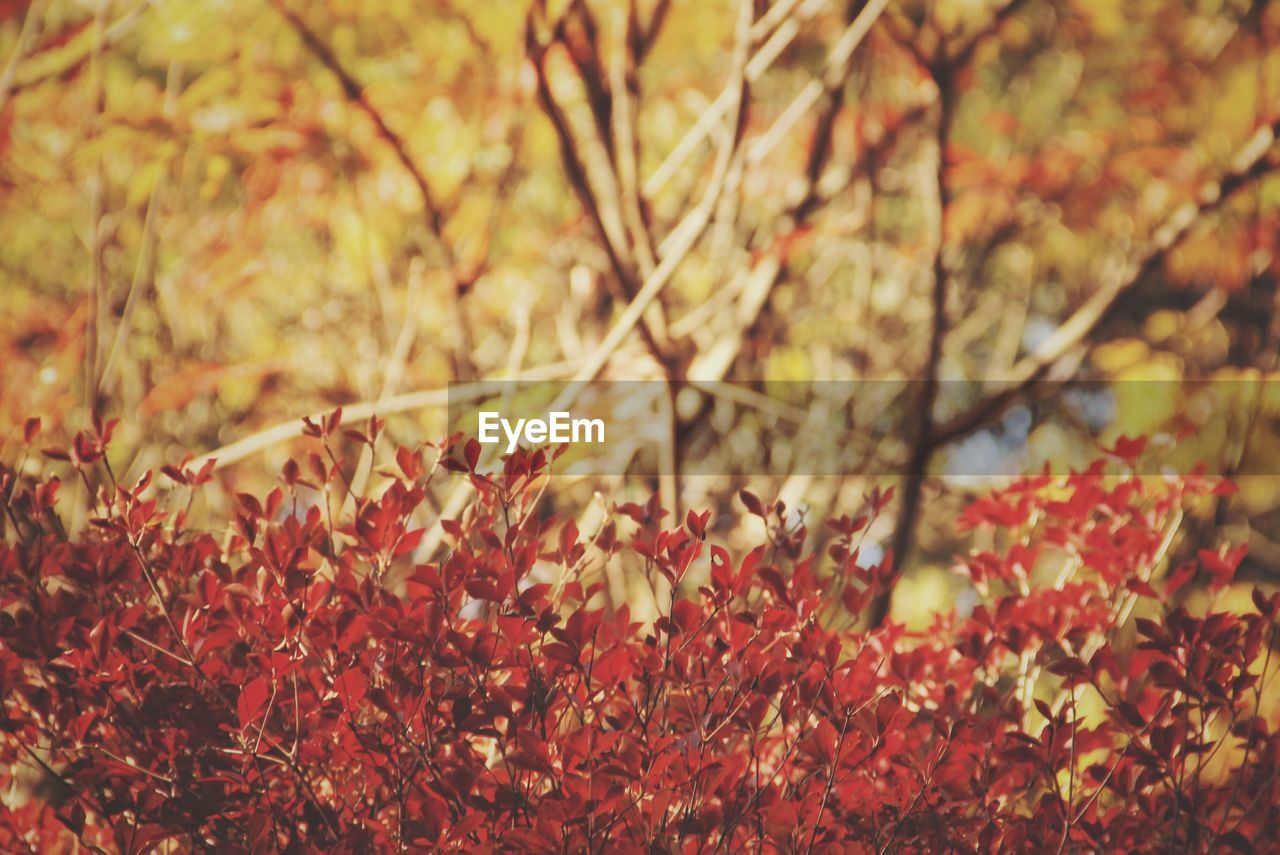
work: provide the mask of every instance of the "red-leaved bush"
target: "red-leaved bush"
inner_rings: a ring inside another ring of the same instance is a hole
[[[102,456],[111,426],[100,424],[61,454],[69,470],[103,479],[89,533],[69,541],[52,511],[59,484],[0,469],[5,528],[0,550],[1,850],[351,851],[715,852],[747,847],[756,851],[1169,852],[1274,849],[1280,837],[1280,741],[1260,708],[1280,598],[1256,591],[1249,612],[1194,615],[1170,602],[1189,580],[1217,589],[1233,579],[1240,552],[1209,552],[1167,571],[1183,510],[1221,485],[1214,480],[1085,474],[1025,478],[972,502],[958,523],[986,545],[958,562],[980,597],[970,613],[940,614],[927,632],[856,628],[862,607],[893,580],[890,559],[870,567],[859,560],[858,539],[889,498],[875,493],[855,516],[829,520],[833,539],[820,557],[804,553],[810,534],[751,493],[740,498],[768,534],[758,549],[735,555],[709,541],[707,513],[670,522],[655,502],[617,507],[612,521],[590,536],[540,509],[545,454],[518,453],[493,477],[475,474],[474,445],[460,467],[401,448],[386,489],[332,522],[324,498],[342,475],[336,455],[314,456],[308,476],[292,463],[266,499],[241,494],[228,533],[187,531],[183,504],[209,472],[167,467],[174,488],[115,484]],[[626,606],[606,608],[594,567],[634,551],[665,605],[657,622],[637,623]],[[417,556],[427,479],[452,465],[476,492],[434,556]],[[339,428],[336,415],[310,429],[326,451]],[[347,437],[374,444],[378,425]]]

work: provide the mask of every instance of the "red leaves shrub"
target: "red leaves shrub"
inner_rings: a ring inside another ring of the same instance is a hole
[[[872,567],[859,560],[858,540],[889,497],[874,494],[857,516],[831,520],[832,543],[822,556],[806,555],[807,531],[783,525],[783,510],[744,493],[743,504],[767,523],[768,542],[742,556],[715,545],[706,513],[669,525],[655,502],[617,507],[614,519],[590,537],[540,511],[542,454],[516,456],[492,479],[466,472],[476,497],[463,514],[444,523],[451,547],[441,560],[414,563],[422,532],[409,524],[437,470],[402,448],[390,487],[332,524],[315,499],[339,476],[336,458],[286,467],[284,485],[263,499],[241,495],[227,534],[185,529],[185,488],[103,487],[89,534],[69,542],[51,511],[58,484],[0,470],[6,524],[0,552],[0,784],[6,790],[0,849],[36,851],[78,842],[98,850],[335,851],[410,849],[569,851],[714,851],[745,845],[771,851],[1252,851],[1280,838],[1280,743],[1260,708],[1280,598],[1256,592],[1251,613],[1194,615],[1166,601],[1198,572],[1214,586],[1231,581],[1240,554],[1208,552],[1161,578],[1183,510],[1214,486],[1205,480],[1082,475],[1027,478],[972,503],[958,523],[993,533],[960,565],[981,596],[971,614],[941,614],[927,633],[856,629],[858,610],[892,577],[888,561]],[[626,605],[606,611],[593,568],[633,551],[668,606],[652,625],[634,622]],[[102,466],[103,426],[79,439],[67,457],[81,471]],[[209,477],[177,466],[165,471],[183,485]],[[338,425],[315,425],[322,440]]]

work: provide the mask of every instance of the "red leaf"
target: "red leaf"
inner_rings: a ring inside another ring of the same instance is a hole
[[[722,547],[713,544],[711,548],[711,579],[713,588],[718,594],[731,593],[732,581],[732,564],[728,552]]]
[[[414,480],[420,475],[422,468],[420,455],[401,445],[396,452],[396,459],[399,467],[407,479]]]
[[[270,696],[270,687],[266,678],[261,676],[252,680],[243,687],[237,700],[237,714],[241,728],[245,728],[256,719],[263,710]]]
[[[343,408],[339,405],[324,419],[324,427],[325,433],[332,433],[341,424],[342,418]]]
[[[575,522],[569,519],[560,530],[558,543],[561,560],[567,562],[571,560],[571,556],[574,548],[578,543],[579,532]]]
[[[1147,446],[1149,440],[1145,437],[1130,438],[1123,435],[1116,440],[1114,448],[1106,450],[1111,454],[1131,465],[1135,464]]]
[[[749,491],[744,489],[739,492],[739,497],[743,504],[750,513],[756,516],[763,518],[767,515],[763,504],[757,496]]]
[[[405,533],[399,540],[394,551],[393,557],[399,557],[409,553],[416,549],[421,542],[426,532],[425,527]]]

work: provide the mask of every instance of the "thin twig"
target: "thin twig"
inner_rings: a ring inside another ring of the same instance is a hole
[[[417,333],[417,315],[414,309],[421,290],[422,278],[419,270],[411,270],[406,290],[402,324],[383,371],[383,382],[377,398],[374,404],[375,408],[395,394],[400,385]],[[352,484],[343,508],[349,510],[363,493],[373,466],[373,446],[365,444],[362,449],[352,480]]]
[[[891,543],[896,563],[894,576],[876,596],[869,607],[868,620],[871,627],[879,627],[888,615],[895,583],[912,541],[921,503],[924,476],[933,448],[934,417],[933,412],[939,389],[939,373],[947,328],[946,305],[951,283],[946,254],[946,225],[951,196],[947,178],[947,154],[955,108],[956,95],[948,69],[934,69],[934,80],[938,88],[938,120],[936,138],[935,190],[937,201],[932,269],[931,324],[925,368],[912,436],[912,447],[905,473],[898,520]]]
[[[105,240],[106,174],[101,154],[95,162],[90,194],[90,278],[84,354],[85,378],[85,405],[87,411],[93,411],[96,407],[100,378],[100,356],[105,284],[104,244]],[[94,39],[90,62],[91,68],[90,84],[93,95],[94,112],[89,138],[90,143],[103,132],[106,102],[103,63],[106,23],[112,0],[99,0],[94,21]]]
[[[366,401],[343,406],[344,419],[354,421],[377,415],[382,416],[435,407],[444,407],[450,404],[495,394],[512,382],[533,382],[559,379],[569,376],[573,369],[573,363],[557,362],[531,369],[514,378],[503,380],[486,380],[456,385],[450,388],[423,390],[397,395],[381,400]],[[221,469],[241,461],[268,448],[299,437],[305,425],[302,418],[295,418],[259,431],[199,456],[188,465],[197,469],[210,460],[215,460],[214,470]],[[332,411],[332,407],[310,414],[307,418],[318,419]]]
[[[779,0],[752,29],[752,39],[769,35],[768,39],[750,58],[745,67],[745,73],[748,84],[757,81],[799,33],[801,25],[799,18],[807,18],[816,12],[825,2],[805,3],[796,17],[788,17],[798,3],[793,0]],[[686,160],[713,131],[733,106],[735,97],[732,87],[726,86],[700,114],[693,125],[643,184],[643,195],[651,200],[679,170]]]
[[[1180,206],[1163,223],[1139,257],[1120,267],[1118,273],[1083,304],[1031,353],[1016,364],[1003,388],[936,429],[933,438],[935,447],[947,444],[998,418],[1011,403],[1049,375],[1056,365],[1099,331],[1124,298],[1163,265],[1169,254],[1206,218],[1219,210],[1234,193],[1270,173],[1280,170],[1280,164],[1266,158],[1280,129],[1278,121],[1260,129],[1238,152],[1229,171],[1221,178],[1206,185],[1195,200]]]
[[[675,238],[659,264],[610,331],[575,374],[572,383],[553,403],[551,410],[567,409],[581,392],[581,385],[596,378],[613,353],[639,321],[648,305],[653,302],[702,235],[708,225],[725,183],[734,154],[741,140],[742,118],[745,113],[747,94],[745,67],[749,33],[749,4],[744,0],[745,11],[741,12],[728,91],[735,92],[729,127],[733,129],[722,141],[712,173],[701,199],[673,231]]]
[[[575,136],[567,114],[554,94],[547,68],[548,55],[553,43],[540,36],[540,15],[546,15],[545,2],[532,4],[526,26],[526,52],[537,74],[537,91],[539,102],[556,135],[566,176],[580,203],[592,222],[618,283],[621,301],[633,301],[642,286],[628,239],[622,211],[623,200],[612,174],[604,170],[600,180],[616,185],[599,190],[592,181],[581,151],[582,145]],[[657,303],[654,310],[643,314],[637,325],[647,347],[659,364],[666,365],[665,319],[661,304]],[[558,22],[552,29],[554,36],[562,40],[566,37],[563,22]],[[601,135],[596,142],[609,151],[612,143]],[[585,87],[588,82],[579,67],[580,80]],[[611,111],[616,108],[611,99],[609,107]]]
[[[652,237],[645,216],[639,189],[638,164],[640,157],[639,139],[635,131],[640,91],[637,73],[636,36],[632,29],[637,23],[633,14],[625,15],[620,8],[615,14],[612,27],[613,39],[611,46],[610,79],[613,92],[613,131],[616,148],[615,165],[619,190],[619,205],[632,243],[635,262],[642,277],[650,275],[657,263]],[[631,9],[634,14],[635,1],[631,0]]]
[[[748,150],[747,159],[749,165],[755,165],[764,161],[778,143],[803,116],[808,114],[823,98],[840,89],[844,84],[854,52],[887,7],[889,0],[871,0],[864,5],[828,54],[821,78],[812,78],[764,134],[755,141]]]
[[[110,393],[116,376],[125,343],[128,339],[133,314],[143,289],[143,285],[153,277],[157,226],[156,218],[162,192],[166,182],[169,165],[166,161],[164,170],[157,176],[149,194],[134,270],[125,302],[101,376],[100,391],[105,395]],[[170,62],[166,77],[166,85],[162,114],[166,120],[172,120],[174,113],[178,91],[181,87],[181,65],[176,60]]]
[[[89,25],[77,24],[61,32],[52,34],[48,40],[54,47],[37,46],[23,55],[33,61],[27,65],[33,65],[36,58],[48,50],[56,50],[60,53],[72,52],[73,56],[70,61],[52,68],[41,68],[33,72],[32,76],[21,79],[16,70],[8,92],[10,97],[51,80],[69,80],[91,63],[97,38],[93,32],[92,18]],[[111,48],[131,32],[143,12],[153,4],[154,0],[143,0],[106,27],[103,36],[103,48]],[[87,39],[73,38],[85,42],[77,52],[62,44],[68,31],[88,31]]]
[[[18,68],[25,57],[42,23],[44,8],[44,0],[33,0],[26,12],[15,46],[0,75],[0,113],[2,113],[12,92]]]
[[[361,110],[373,123],[378,133],[393,151],[397,159],[414,182],[423,200],[429,228],[440,247],[450,269],[456,273],[456,264],[452,249],[444,238],[445,212],[433,191],[425,174],[410,155],[406,142],[388,123],[381,111],[368,98],[364,87],[338,58],[331,48],[297,15],[286,7],[284,0],[275,0],[275,7],[291,26],[312,54],[338,79],[347,98]]]

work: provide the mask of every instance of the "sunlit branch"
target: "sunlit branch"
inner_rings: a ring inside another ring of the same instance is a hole
[[[0,112],[3,112],[12,91],[18,68],[27,54],[33,40],[38,33],[44,11],[44,0],[33,0],[27,10],[13,50],[0,73]]]
[[[821,0],[799,4],[798,0],[779,0],[752,28],[752,39],[768,37],[750,58],[745,67],[746,83],[755,83],[800,32],[801,20],[812,16],[825,3]],[[694,124],[643,184],[642,190],[645,197],[652,199],[679,170],[686,160],[713,131],[734,105],[734,92],[728,87],[723,89],[698,117]],[[789,14],[799,5],[802,13],[789,18]]]
[[[934,419],[933,412],[939,389],[939,373],[948,325],[946,312],[951,279],[946,256],[947,221],[952,195],[947,176],[947,159],[955,111],[956,92],[948,68],[934,69],[934,77],[938,92],[938,116],[935,142],[936,158],[934,179],[936,200],[934,247],[932,265],[931,322],[920,399],[915,403],[916,417],[911,430],[911,450],[905,471],[898,519],[891,544],[898,568],[902,567],[912,543],[922,497],[923,479],[933,448]],[[868,624],[873,627],[881,625],[888,614],[892,599],[893,582],[872,601],[868,611]]]
[[[795,97],[765,134],[752,143],[747,158],[749,165],[756,165],[764,161],[784,136],[825,97],[829,98],[845,84],[854,52],[888,5],[888,0],[869,0],[853,19],[828,54],[821,77],[811,79]]]
[[[613,353],[639,321],[648,305],[654,301],[706,229],[725,183],[734,154],[741,141],[741,116],[746,107],[747,85],[745,72],[746,40],[741,25],[728,90],[736,92],[729,126],[732,130],[726,133],[720,146],[710,179],[700,201],[673,231],[674,239],[655,270],[606,336],[574,375],[574,384],[558,398],[552,409],[564,409],[575,399],[582,383],[595,379]]]
[[[745,274],[745,281],[733,313],[727,313],[734,323],[733,328],[717,337],[713,348],[696,356],[689,375],[701,379],[724,379],[750,333],[759,323],[776,288],[785,279],[788,242],[784,234],[767,255],[757,260],[751,271]],[[803,228],[825,200],[818,186],[832,154],[832,140],[836,119],[844,106],[843,88],[853,53],[862,36],[856,39],[845,38],[851,45],[847,53],[841,49],[842,65],[828,65],[819,88],[824,91],[806,163],[805,184],[800,200],[791,207],[785,221],[793,232]],[[891,148],[897,140],[895,131],[887,131],[864,155],[864,159],[878,157]],[[926,107],[914,108],[903,116],[897,127],[909,126],[926,112]],[[868,28],[871,21],[865,18],[867,7],[863,7],[853,18],[844,36],[854,33],[858,21],[866,20]],[[828,57],[837,54],[834,48]]]
[[[1014,366],[1003,388],[937,428],[933,435],[934,448],[945,445],[981,427],[1000,415],[1012,402],[1050,374],[1057,364],[1078,347],[1096,335],[1123,298],[1163,265],[1169,253],[1209,216],[1218,211],[1235,192],[1280,168],[1268,155],[1280,127],[1279,121],[1263,128],[1237,153],[1230,170],[1221,178],[1207,185],[1201,190],[1196,201],[1186,203],[1175,210],[1155,232],[1148,246],[1138,257],[1118,266],[1117,272],[1031,353]]]
[[[574,363],[556,362],[527,370],[515,377],[477,381],[456,385],[451,388],[423,390],[396,395],[378,400],[365,401],[343,406],[344,418],[351,421],[436,407],[443,407],[452,402],[471,400],[493,394],[512,382],[531,382],[553,380],[569,376],[574,368]],[[197,468],[210,460],[215,460],[215,470],[230,466],[264,450],[300,437],[305,426],[301,417],[266,428],[199,456],[190,465]],[[332,411],[331,407],[307,416],[317,420]]]
[[[157,177],[149,193],[143,221],[139,247],[132,276],[122,312],[102,372],[100,388],[104,395],[111,392],[129,334],[135,309],[146,284],[154,275],[154,265],[157,227],[156,220],[161,195],[166,185],[167,169]],[[172,119],[178,92],[182,85],[181,65],[175,61],[170,63],[166,78],[166,88],[163,111],[166,119]]]
[[[99,155],[95,161],[90,193],[90,275],[84,356],[85,374],[85,405],[87,411],[94,411],[97,407],[101,373],[101,356],[106,283],[105,257],[107,180],[103,155]],[[91,55],[91,70],[90,83],[94,108],[90,138],[96,138],[105,131],[106,87],[103,59],[105,48],[105,33],[111,0],[98,0],[93,30],[94,44]]]
[[[67,40],[65,33],[56,33],[48,39],[55,47],[47,48],[38,45],[26,51],[22,58],[28,60],[29,77],[16,72],[8,94],[13,95],[35,87],[50,80],[65,80],[73,77],[90,64],[95,47],[93,18],[87,22],[72,26],[72,30],[80,30],[80,35],[70,38],[71,45],[62,44]],[[130,33],[144,11],[153,5],[153,0],[143,0],[107,26],[102,35],[103,47],[108,49],[116,45]],[[46,53],[54,55],[70,54],[70,60],[55,64],[36,61]],[[34,5],[28,12],[28,18],[35,12]]]
[[[445,212],[433,191],[425,174],[410,155],[406,142],[388,123],[381,111],[368,98],[364,87],[338,58],[331,48],[313,32],[299,16],[287,8],[282,0],[276,0],[276,7],[298,35],[311,53],[338,79],[346,97],[372,121],[378,133],[391,149],[416,186],[423,201],[429,227],[454,274],[458,273],[452,251],[444,236]]]
[[[553,92],[546,65],[551,43],[543,41],[538,34],[538,14],[546,12],[539,3],[531,8],[526,27],[526,51],[536,72],[538,100],[556,134],[566,177],[595,228],[621,289],[620,297],[624,300],[634,300],[641,287],[635,268],[635,260],[626,239],[626,229],[621,217],[621,194],[615,191],[609,200],[602,198],[589,177],[586,164],[566,113]],[[641,336],[659,364],[665,364],[665,320],[659,308],[648,317],[642,317],[638,324]],[[563,39],[564,26],[558,23],[552,29]],[[610,142],[602,138],[599,142],[607,148]]]

